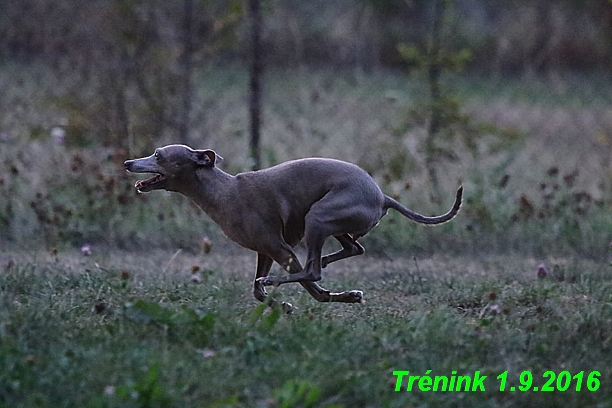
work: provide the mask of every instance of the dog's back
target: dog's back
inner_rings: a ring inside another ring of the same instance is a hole
[[[350,163],[334,159],[322,158],[306,158],[286,162],[263,170],[238,174],[236,178],[251,188],[255,187],[259,191],[273,190],[273,195],[277,197],[282,196],[289,200],[292,206],[298,206],[307,209],[313,204],[329,194],[337,194],[348,201],[344,205],[359,204],[382,207],[384,200],[384,195],[372,177],[364,170],[358,166]]]
[[[276,194],[281,194],[286,197],[290,197],[292,204],[301,203],[308,207],[330,192],[354,191],[361,192],[360,197],[351,197],[351,199],[370,199],[375,198],[376,204],[383,203],[383,193],[370,175],[363,169],[353,164],[335,159],[321,158],[306,158],[286,162],[266,169],[238,174],[236,178],[245,184],[256,185],[260,191],[272,188]]]

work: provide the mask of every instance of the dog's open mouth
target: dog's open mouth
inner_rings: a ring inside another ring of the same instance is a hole
[[[157,173],[152,177],[144,180],[140,180],[135,183],[135,187],[138,191],[142,192],[146,192],[152,190],[154,187],[165,179],[164,175]]]

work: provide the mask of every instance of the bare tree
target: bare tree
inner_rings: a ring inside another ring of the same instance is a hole
[[[261,74],[263,69],[262,65],[261,46],[261,35],[262,19],[260,5],[260,0],[249,0],[249,14],[251,22],[250,86],[249,113],[250,111],[250,152],[252,160],[252,166],[253,170],[259,169],[261,165],[260,150],[261,122]]]
[[[446,0],[435,0],[432,5],[432,22],[429,45],[428,47],[429,61],[427,73],[431,99],[431,115],[425,144],[426,154],[426,166],[431,184],[432,188],[432,201],[438,202],[441,196],[438,177],[436,169],[436,163],[437,155],[435,141],[439,135],[442,119],[442,98],[440,90],[441,58],[441,34],[443,23],[444,13],[446,6]]]
[[[189,119],[193,94],[192,81],[192,62],[194,49],[193,36],[193,0],[184,0],[183,14],[182,35],[183,50],[180,58],[180,62],[182,81],[182,96],[181,105],[179,113],[178,126],[179,139],[183,144],[187,144],[188,140],[189,123]]]

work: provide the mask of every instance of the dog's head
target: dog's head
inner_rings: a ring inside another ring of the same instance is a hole
[[[127,170],[136,173],[153,173],[154,176],[145,180],[140,180],[135,183],[135,188],[140,192],[148,192],[154,190],[163,189],[175,192],[186,179],[195,175],[195,170],[200,167],[214,167],[216,163],[221,161],[222,157],[218,155],[212,150],[195,150],[183,145],[169,145],[157,149],[151,156],[127,161],[124,163]]]

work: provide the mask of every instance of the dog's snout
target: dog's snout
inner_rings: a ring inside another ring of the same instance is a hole
[[[128,160],[124,162],[124,165],[128,170],[129,168],[133,162],[133,160]]]

